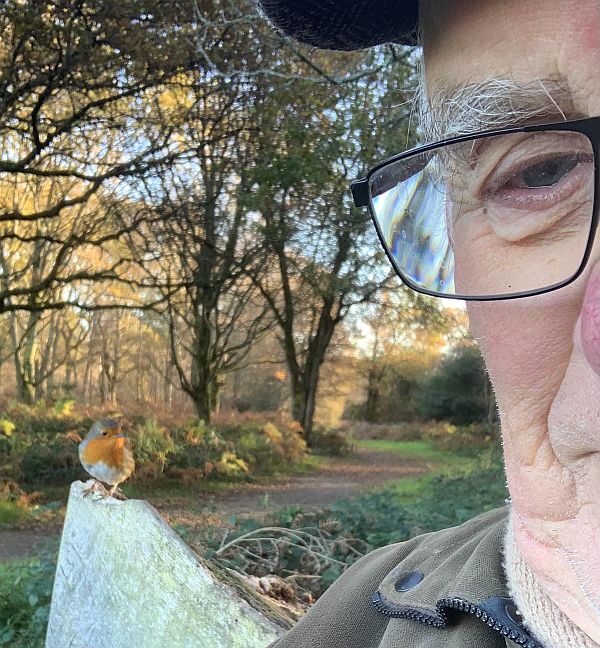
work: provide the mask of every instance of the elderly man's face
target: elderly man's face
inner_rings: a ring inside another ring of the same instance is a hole
[[[472,330],[482,349],[495,388],[502,420],[508,479],[516,515],[526,521],[521,536],[530,563],[541,572],[557,557],[549,547],[566,543],[573,563],[583,559],[578,552],[596,542],[595,556],[586,558],[585,573],[565,567],[566,596],[561,607],[569,608],[569,595],[577,595],[577,588],[586,588],[592,608],[600,610],[600,501],[600,235],[596,236],[592,257],[583,276],[565,288],[541,296],[494,303],[470,303],[469,308]],[[557,119],[600,115],[600,2],[596,0],[541,0],[534,2],[519,0],[426,0],[421,3],[426,80],[429,93],[495,79],[508,79],[524,86],[548,87],[547,80],[557,80],[568,100],[557,108]],[[531,541],[523,540],[528,533]]]

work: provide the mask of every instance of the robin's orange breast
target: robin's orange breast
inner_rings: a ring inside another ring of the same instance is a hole
[[[124,452],[125,440],[123,437],[115,438],[108,438],[103,437],[90,440],[82,450],[82,458],[85,463],[92,464],[102,462],[109,467],[117,470],[123,467],[125,460]]]

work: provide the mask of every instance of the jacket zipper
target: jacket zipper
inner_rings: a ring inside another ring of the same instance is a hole
[[[543,648],[529,636],[508,627],[483,608],[460,598],[447,598],[439,600],[436,605],[437,615],[433,615],[422,610],[400,607],[386,599],[377,591],[372,597],[372,602],[376,610],[383,615],[394,618],[406,618],[415,620],[427,625],[438,628],[446,627],[448,620],[445,610],[452,609],[471,614],[485,623],[491,628],[524,648]]]
[[[372,596],[372,603],[376,610],[383,615],[394,618],[405,618],[412,619],[424,624],[438,628],[444,628],[448,622],[442,611],[439,616],[435,616],[423,611],[411,608],[397,606],[386,599],[377,591]]]

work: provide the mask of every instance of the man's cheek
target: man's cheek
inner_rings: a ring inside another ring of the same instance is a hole
[[[587,361],[596,374],[600,375],[600,261],[598,261],[595,266],[591,275],[586,292],[581,321],[581,347]]]
[[[557,296],[553,299],[543,296],[494,303],[474,302],[468,304],[471,331],[480,346],[501,410],[508,406],[513,407],[521,403],[528,408],[533,403],[547,409],[564,376],[572,346],[572,332],[578,313],[573,313],[565,301]]]

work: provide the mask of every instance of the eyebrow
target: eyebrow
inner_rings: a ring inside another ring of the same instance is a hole
[[[558,122],[585,116],[575,110],[575,100],[565,78],[553,78],[539,79],[523,84],[509,78],[490,79],[483,82],[450,87],[435,87],[430,96],[421,98],[421,128],[426,141],[433,142],[464,134],[473,134],[484,131],[534,123]]]

